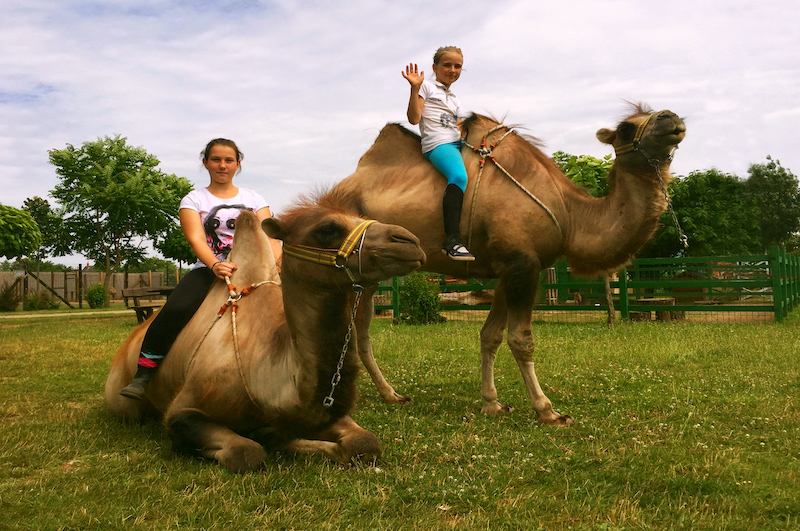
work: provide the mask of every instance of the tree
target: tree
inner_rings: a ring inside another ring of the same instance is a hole
[[[35,252],[39,247],[42,236],[39,228],[33,218],[28,212],[0,204],[0,257],[17,258]]]
[[[164,257],[178,261],[178,263],[194,263],[197,259],[191,246],[185,237],[179,225],[172,225],[159,240],[155,242],[154,246]]]
[[[149,240],[156,240],[175,224],[180,200],[192,187],[187,179],[164,173],[157,168],[159,160],[140,147],[127,146],[125,138],[118,135],[84,143],[79,149],[69,145],[63,150],[49,150],[49,159],[61,181],[50,194],[60,203],[66,231],[70,235],[71,251],[81,252],[96,261],[105,264],[106,280],[128,260],[139,261],[144,258],[144,244]]]
[[[64,224],[60,215],[53,211],[48,201],[37,196],[27,199],[23,204],[23,210],[29,213],[37,224],[42,235],[40,247],[31,255],[37,262],[41,262],[46,256],[63,256],[69,253],[70,245],[70,237],[64,231]]]
[[[562,151],[558,151],[553,154],[552,159],[572,182],[582,187],[593,197],[604,197],[610,192],[606,181],[609,171],[613,164],[613,161],[610,154],[602,159],[598,159],[588,155],[575,156]]]
[[[757,253],[761,251],[758,239],[758,208],[744,192],[744,183],[736,176],[713,169],[693,172],[685,177],[677,177],[669,184],[669,192],[674,210],[688,238],[689,248],[684,249],[670,213],[666,211],[662,216],[659,230],[636,256],[641,257],[666,257],[683,255],[694,256],[713,256]]]
[[[759,220],[760,241],[762,250],[766,252],[771,246],[776,245],[783,247],[792,234],[800,230],[800,194],[797,177],[788,170],[782,167],[779,161],[767,156],[767,164],[752,164],[748,171],[749,177],[745,182],[745,194],[758,206],[759,214]]]

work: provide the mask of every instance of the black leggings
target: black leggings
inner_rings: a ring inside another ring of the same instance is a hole
[[[208,267],[201,267],[191,271],[180,281],[150,325],[145,335],[142,345],[141,350],[155,357],[159,362],[169,351],[178,335],[199,308],[217,277]]]

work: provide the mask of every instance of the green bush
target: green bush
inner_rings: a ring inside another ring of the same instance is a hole
[[[88,288],[85,294],[85,298],[92,309],[109,306],[110,300],[110,293],[108,289],[100,283],[96,283]]]
[[[6,282],[0,288],[0,311],[15,311],[21,301],[21,296],[18,295],[14,285]]]
[[[409,324],[423,324],[440,323],[446,320],[439,310],[439,290],[435,282],[430,281],[425,273],[419,272],[414,272],[403,278],[403,285],[400,295],[400,319]]]
[[[58,309],[59,305],[58,301],[48,293],[43,291],[38,291],[25,296],[22,302],[24,311],[48,310]]]

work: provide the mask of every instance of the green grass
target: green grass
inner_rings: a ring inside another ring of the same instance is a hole
[[[112,354],[136,324],[133,315],[85,316],[78,318],[4,319],[0,315],[0,529],[27,530],[88,529],[586,529],[595,530],[662,529],[797,529],[800,525],[800,359],[800,314],[778,324],[624,323],[611,330],[600,324],[535,324],[537,375],[558,411],[575,416],[576,425],[565,430],[536,425],[518,370],[506,346],[498,352],[496,379],[501,400],[517,408],[505,417],[481,416],[478,323],[456,322],[425,326],[392,325],[385,319],[372,324],[376,356],[389,382],[415,400],[407,406],[384,405],[366,375],[359,382],[361,398],[354,418],[380,438],[385,452],[376,467],[342,467],[319,458],[272,454],[261,469],[244,475],[228,475],[214,462],[176,454],[159,424],[121,425],[106,411],[101,393]]]

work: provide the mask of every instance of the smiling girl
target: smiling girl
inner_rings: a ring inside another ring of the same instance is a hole
[[[424,74],[413,62],[401,73],[411,86],[407,115],[409,123],[420,126],[423,155],[444,175],[448,182],[443,199],[444,223],[446,237],[441,250],[453,260],[472,262],[475,258],[463,245],[459,228],[464,194],[467,184],[467,174],[460,152],[462,139],[460,129],[463,113],[457,98],[449,88],[460,77],[463,64],[463,55],[459,47],[449,46],[439,48],[434,55],[432,68],[435,75],[434,81],[424,79]]]
[[[144,397],[146,387],[161,362],[169,351],[178,335],[201,305],[209,289],[215,280],[231,276],[237,268],[236,264],[225,259],[230,252],[235,230],[235,221],[241,210],[247,209],[255,212],[260,221],[271,216],[269,206],[263,197],[251,190],[234,186],[233,179],[241,170],[242,154],[234,142],[226,139],[216,139],[209,142],[201,154],[203,164],[210,177],[210,183],[207,187],[192,191],[181,200],[179,214],[181,227],[198,260],[173,291],[162,308],[150,324],[143,341],[139,358],[137,372],[130,384],[121,390],[120,394],[131,399],[140,400]],[[276,262],[280,263],[282,249],[278,241],[270,240]]]

